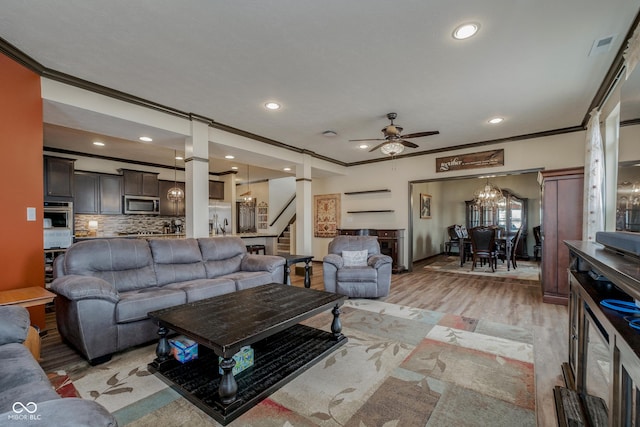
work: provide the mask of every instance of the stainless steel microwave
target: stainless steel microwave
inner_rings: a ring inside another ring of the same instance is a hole
[[[125,194],[123,204],[123,214],[134,214],[159,215],[159,197],[136,196],[126,195]]]

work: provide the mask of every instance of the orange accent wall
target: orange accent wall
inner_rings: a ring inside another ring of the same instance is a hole
[[[4,55],[0,54],[0,127],[0,141],[2,157],[2,163],[0,167],[0,185],[2,197],[0,212],[1,241],[0,250],[0,290],[14,289],[30,286],[44,286],[43,243],[43,121],[40,76]],[[33,324],[44,327],[44,306],[30,309]],[[27,207],[36,207],[36,221],[27,221]]]

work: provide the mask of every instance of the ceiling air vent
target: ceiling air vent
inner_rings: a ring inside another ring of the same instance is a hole
[[[611,48],[616,37],[615,35],[608,35],[610,36],[603,37],[594,41],[590,51],[589,56],[592,56],[608,52]]]

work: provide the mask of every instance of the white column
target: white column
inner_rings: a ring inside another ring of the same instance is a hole
[[[313,232],[312,186],[311,169],[311,157],[307,154],[303,154],[303,163],[296,168],[296,254],[309,255],[313,254],[313,248],[312,246]]]
[[[202,121],[192,116],[191,121],[191,136],[185,140],[185,168],[186,188],[185,192],[186,202],[186,236],[196,238],[209,236],[208,206],[209,194],[209,170],[208,137],[208,122]]]

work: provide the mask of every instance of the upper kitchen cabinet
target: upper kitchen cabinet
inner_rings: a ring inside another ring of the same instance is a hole
[[[75,212],[81,214],[122,214],[122,176],[118,175],[103,174],[87,172],[75,172],[74,204]]]
[[[185,191],[185,183],[163,180],[159,180],[160,204],[159,214],[162,216],[185,216],[185,200],[174,202],[167,199],[167,194],[170,189],[175,186]]]
[[[73,189],[74,175],[74,159],[44,156],[44,193],[45,201],[53,201],[58,200],[71,201],[74,193]]]
[[[209,199],[222,200],[224,200],[224,182],[220,181],[209,181]]]
[[[158,173],[138,171],[125,169],[122,169],[124,184],[124,194],[126,195],[159,197],[159,192]]]

